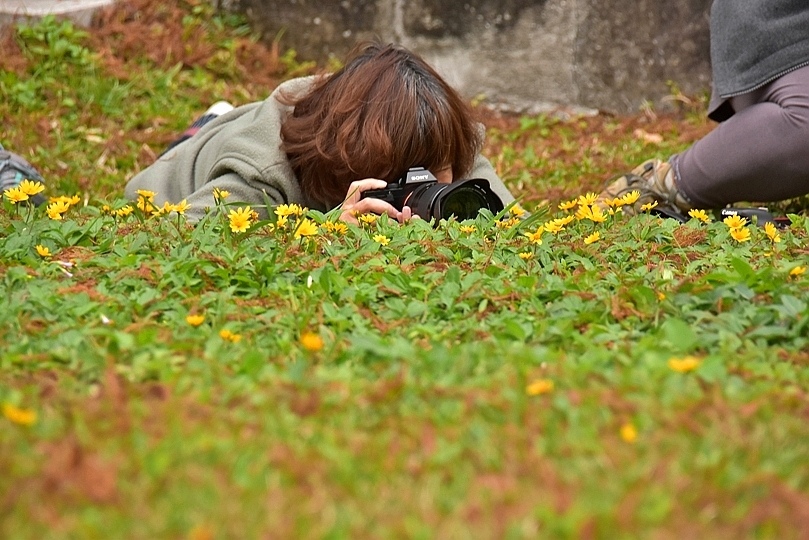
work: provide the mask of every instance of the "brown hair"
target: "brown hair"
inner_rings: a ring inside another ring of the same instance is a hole
[[[469,173],[481,144],[479,131],[468,104],[417,54],[398,46],[369,42],[361,44],[353,50],[343,68],[331,75],[319,79],[305,96],[290,103],[295,109],[284,121],[281,131],[283,146],[302,189],[308,198],[331,208],[342,202],[352,181],[368,178],[377,178],[392,182],[413,166],[423,166],[435,172],[450,167],[456,180]]]

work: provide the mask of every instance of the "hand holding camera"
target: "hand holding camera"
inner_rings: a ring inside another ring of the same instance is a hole
[[[502,200],[492,190],[488,180],[481,178],[459,180],[448,184],[438,182],[435,176],[425,168],[417,167],[410,169],[398,179],[382,187],[383,182],[379,181],[380,189],[370,189],[363,191],[360,196],[361,200],[375,200],[382,201],[400,213],[411,208],[413,214],[427,220],[434,218],[436,223],[442,219],[448,219],[453,216],[459,220],[475,218],[483,207],[494,213],[502,211],[504,207]]]

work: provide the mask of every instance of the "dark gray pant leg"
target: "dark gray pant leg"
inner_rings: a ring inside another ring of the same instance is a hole
[[[682,153],[671,158],[677,175],[678,186],[697,207],[716,208],[740,201],[769,202],[809,194],[809,65],[787,74],[758,90],[732,99],[731,104],[736,112],[731,118],[721,123],[710,133]]]

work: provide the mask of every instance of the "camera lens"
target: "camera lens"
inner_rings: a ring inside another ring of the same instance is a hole
[[[466,179],[451,184],[427,183],[418,186],[408,195],[403,204],[411,207],[414,213],[424,219],[448,219],[452,216],[461,221],[467,219],[474,219],[480,210],[484,208],[496,213],[503,209],[502,201],[493,193],[489,187],[488,181],[480,179]]]
[[[475,218],[481,208],[488,208],[488,204],[486,198],[478,190],[467,187],[463,187],[452,192],[442,201],[441,208],[441,218],[447,219],[453,215],[460,221]]]

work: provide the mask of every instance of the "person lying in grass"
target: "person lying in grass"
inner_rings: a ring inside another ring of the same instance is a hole
[[[361,197],[364,191],[384,188],[412,167],[421,166],[431,171],[441,183],[471,177],[485,178],[505,205],[514,200],[488,160],[480,154],[484,129],[474,118],[470,107],[446,81],[418,55],[400,46],[368,42],[359,44],[348,56],[345,66],[332,74],[294,79],[281,84],[266,100],[234,108],[220,101],[182,139],[126,184],[125,195],[135,201],[139,190],[155,192],[155,206],[187,200],[186,214],[194,221],[215,205],[214,189],[230,192],[229,202],[244,202],[265,211],[264,205],[297,204],[323,212],[340,207],[342,220],[356,223],[356,216],[363,213],[386,214],[402,223],[411,217],[411,208],[398,209],[379,199]]]

